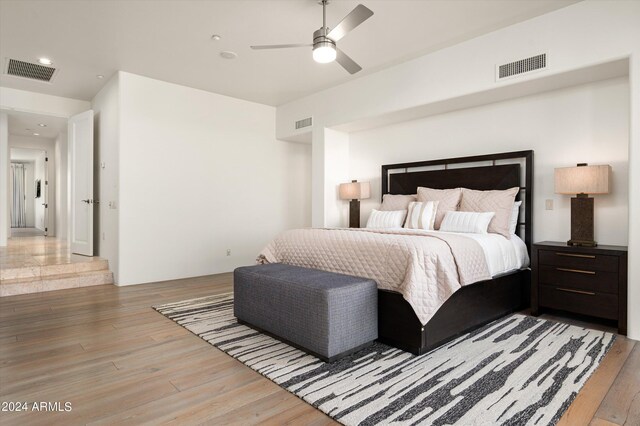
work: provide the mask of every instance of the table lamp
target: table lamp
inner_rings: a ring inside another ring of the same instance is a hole
[[[357,180],[352,180],[352,182],[340,184],[339,189],[339,197],[343,200],[350,200],[349,225],[350,228],[360,228],[360,200],[370,198],[370,186],[369,182],[357,182]]]
[[[559,194],[576,195],[571,200],[571,238],[566,244],[572,246],[596,247],[597,243],[594,239],[594,199],[588,195],[608,194],[611,169],[609,165],[588,166],[585,162],[573,167],[555,168],[555,193]]]

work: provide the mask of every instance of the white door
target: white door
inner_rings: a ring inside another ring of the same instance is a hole
[[[87,256],[93,256],[93,118],[94,114],[93,109],[71,117],[68,122],[68,149],[69,157],[68,161],[70,177],[70,204],[71,252]]]

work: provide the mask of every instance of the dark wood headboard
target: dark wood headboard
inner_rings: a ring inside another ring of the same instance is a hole
[[[515,200],[523,200],[518,228],[525,231],[520,233],[531,255],[533,219],[532,211],[533,203],[533,150],[522,151],[425,161],[386,165],[382,165],[382,194],[415,194],[419,186],[441,189],[448,189],[461,187],[478,190],[506,189],[516,186],[521,188]],[[521,165],[524,165],[524,182],[522,182],[522,174]]]

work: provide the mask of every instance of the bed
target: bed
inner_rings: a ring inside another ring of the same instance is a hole
[[[463,187],[478,190],[520,188],[516,200],[522,201],[517,233],[521,238],[508,239],[495,234],[470,236],[436,231],[410,230],[319,229],[291,230],[276,238],[259,255],[264,262],[279,262],[367,277],[376,280],[378,288],[379,341],[416,354],[422,354],[458,336],[527,305],[531,272],[527,269],[532,236],[532,189],[533,151],[521,151],[488,155],[387,165],[382,166],[382,194],[415,194],[419,186],[442,189]]]

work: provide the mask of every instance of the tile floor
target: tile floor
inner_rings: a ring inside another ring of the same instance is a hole
[[[37,236],[43,236],[45,235],[44,231],[41,230],[37,228],[31,228],[33,227],[29,228],[11,228],[11,236],[14,237]]]
[[[4,296],[94,285],[113,283],[113,279],[106,260],[98,257],[89,257],[72,254],[66,241],[59,240],[53,237],[35,236],[14,236],[9,241],[7,247],[0,247],[0,296]]]

